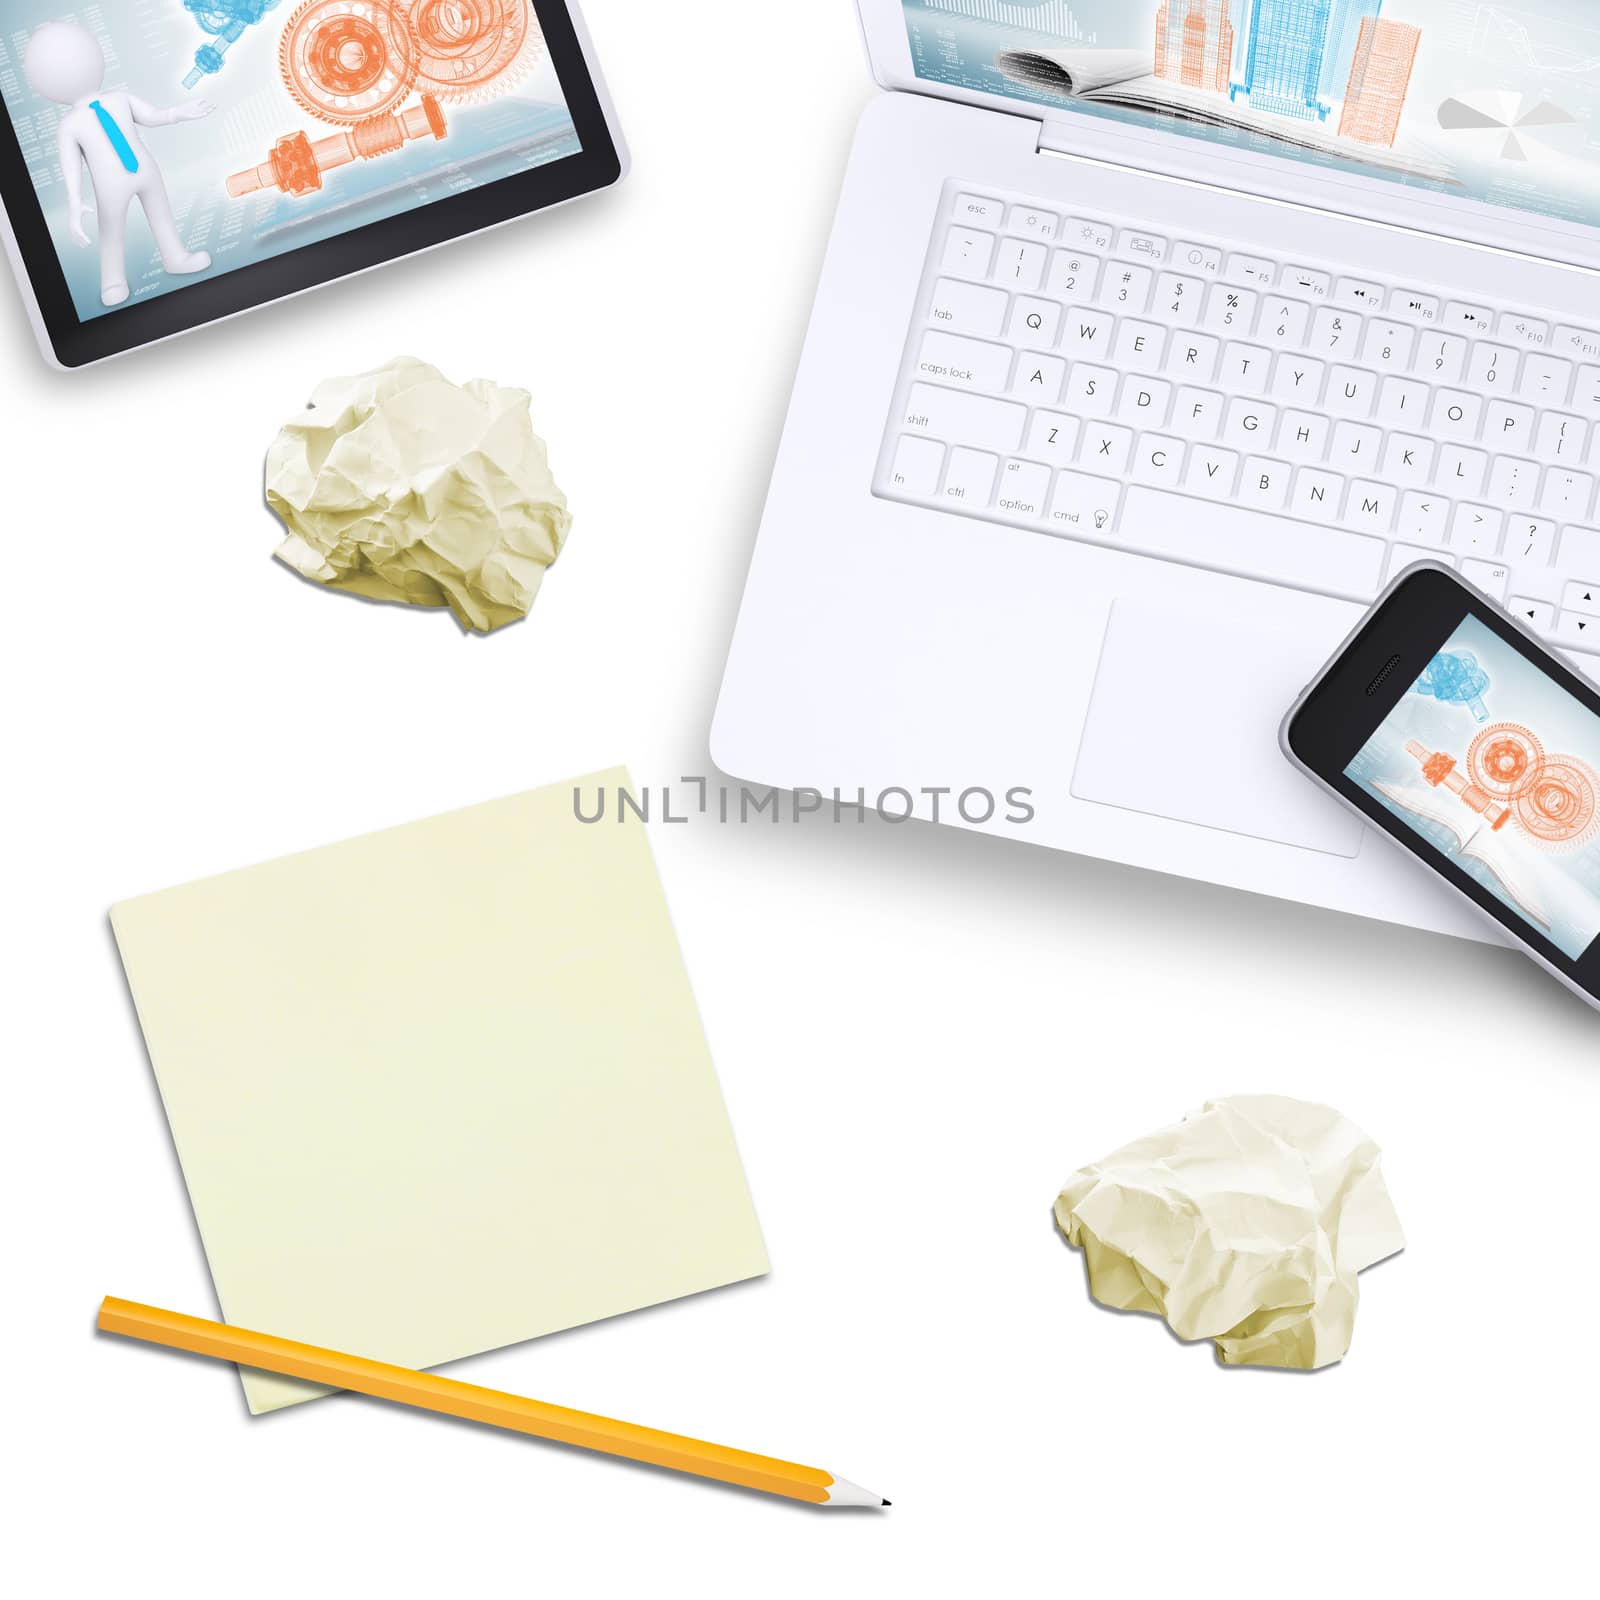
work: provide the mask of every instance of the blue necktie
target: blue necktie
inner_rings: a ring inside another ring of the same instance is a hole
[[[113,148],[125,169],[130,173],[136,173],[139,169],[139,163],[131,145],[113,117],[98,100],[90,101],[90,107],[95,113]]]

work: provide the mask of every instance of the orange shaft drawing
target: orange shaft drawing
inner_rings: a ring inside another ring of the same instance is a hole
[[[267,162],[228,177],[227,193],[234,198],[271,187],[296,196],[321,189],[322,173],[360,159],[372,159],[398,149],[407,141],[431,136],[442,140],[447,134],[446,118],[437,99],[425,95],[419,104],[397,114],[379,115],[314,142],[302,131],[279,140]]]
[[[1472,782],[1458,770],[1455,759],[1445,752],[1429,752],[1421,742],[1410,739],[1405,747],[1408,754],[1418,761],[1426,781],[1436,788],[1442,786],[1452,792],[1469,808],[1483,815],[1489,820],[1493,831],[1498,831],[1511,819],[1511,808],[1498,805],[1494,797]]]

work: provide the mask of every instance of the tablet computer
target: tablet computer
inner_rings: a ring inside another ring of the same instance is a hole
[[[63,0],[8,0],[0,48],[0,187],[5,243],[46,358],[62,368],[80,367],[579,196],[617,181],[626,169],[626,151],[575,5],[568,0],[103,0],[84,8]]]

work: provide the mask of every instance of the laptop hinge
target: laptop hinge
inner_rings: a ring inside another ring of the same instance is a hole
[[[1048,117],[1040,118],[1037,151],[1041,154],[1069,157],[1079,153],[1072,148],[1073,143],[1068,128]]]
[[[1047,116],[1039,122],[1037,155],[1112,168],[1158,183],[1192,186],[1304,211],[1392,226],[1398,225],[1376,214],[1364,216],[1350,205],[1349,196],[1325,196],[1308,187],[1304,175],[1290,162],[1271,162],[1266,168],[1247,171],[1231,169],[1210,143],[1150,132],[1093,119],[1077,114],[1055,120]],[[1400,222],[1399,226],[1426,228],[1426,224]]]
[[[1087,113],[1081,104],[1066,112],[1045,112],[1020,104],[1005,113],[1037,123],[1037,155],[1121,170],[1145,179],[1180,184],[1372,226],[1443,239],[1451,243],[1520,259],[1534,259],[1590,274],[1600,271],[1600,263],[1574,254],[1572,240],[1554,235],[1544,238],[1531,236],[1538,225],[1523,215],[1518,241],[1483,236],[1461,203],[1448,196],[1441,202],[1430,191],[1364,178],[1358,184],[1311,166],[1254,151],[1241,153],[1207,138],[1190,136],[1172,128],[1146,128]]]

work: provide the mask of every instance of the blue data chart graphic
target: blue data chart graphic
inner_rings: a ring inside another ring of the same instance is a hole
[[[1600,9],[1590,4],[1568,7],[1541,5],[1537,14],[1522,6],[1479,4],[1463,19],[1468,30],[1468,47],[1474,56],[1490,62],[1508,61],[1553,78],[1586,78],[1600,70]]]
[[[1062,0],[923,0],[929,10],[948,13],[974,21],[1010,25],[1056,36],[1061,42],[1093,45],[1099,42],[1097,32],[1081,26],[1074,9]]]
[[[1333,0],[1256,0],[1251,10],[1243,78],[1235,90],[1245,94],[1253,110],[1305,120],[1322,120],[1328,111],[1319,94],[1327,45]]]

